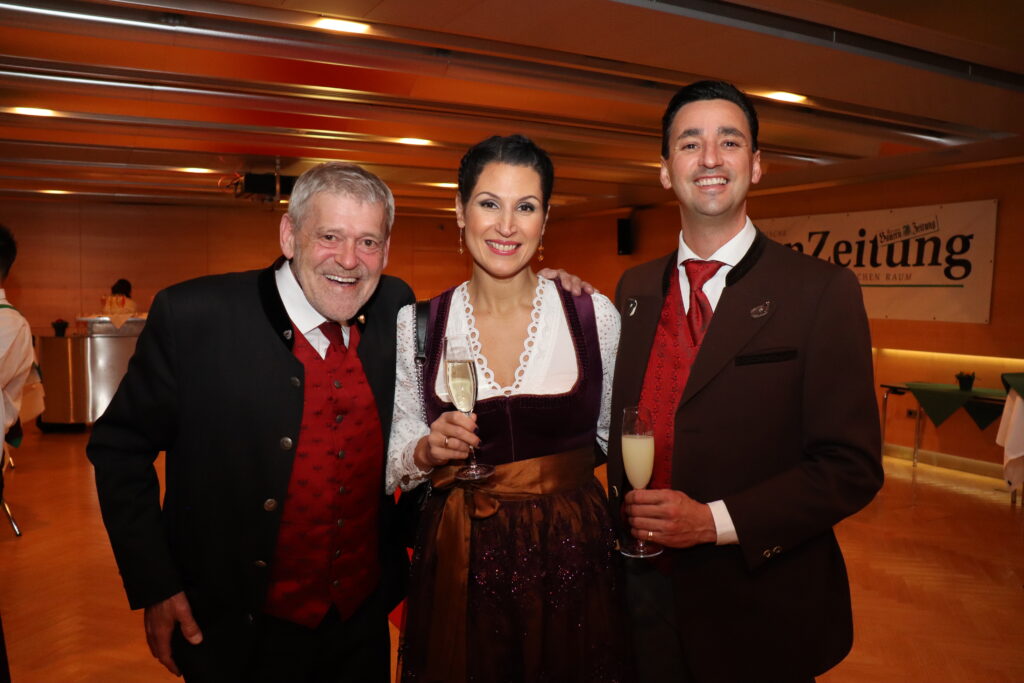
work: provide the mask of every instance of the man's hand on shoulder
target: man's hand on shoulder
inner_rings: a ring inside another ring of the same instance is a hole
[[[686,548],[705,543],[716,543],[717,533],[710,507],[706,504],[698,502],[680,491],[665,489],[631,490],[626,496],[624,509],[632,529],[633,536],[639,539],[652,540],[664,546],[676,548]]]
[[[165,600],[145,608],[144,613],[144,621],[147,643],[152,654],[158,660],[175,676],[181,675],[171,655],[171,637],[175,628],[179,623],[183,635],[187,641],[193,645],[201,643],[203,638],[200,628],[193,618],[188,600],[182,591]]]
[[[558,280],[564,289],[577,296],[584,292],[591,295],[597,292],[597,289],[577,276],[569,273],[562,269],[545,268],[538,271],[538,275],[547,279]]]

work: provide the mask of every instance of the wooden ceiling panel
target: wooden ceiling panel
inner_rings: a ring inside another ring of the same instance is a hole
[[[126,200],[205,204],[238,201],[223,184],[244,172],[298,173],[321,160],[340,159],[366,165],[395,186],[401,213],[450,217],[452,191],[424,184],[450,181],[466,147],[491,134],[525,133],[548,149],[557,165],[556,204],[561,215],[579,215],[671,200],[657,181],[661,111],[676,86],[702,76],[731,79],[756,97],[762,121],[761,145],[772,179],[769,191],[824,174],[845,179],[860,172],[880,175],[919,167],[911,158],[960,145],[971,147],[970,163],[1000,163],[999,146],[985,143],[1024,134],[1024,87],[987,84],[930,69],[728,25],[607,0],[448,0],[426,3],[415,0],[273,0],[234,2],[211,0],[40,0],[21,6],[14,0],[0,8],[0,151],[11,163],[0,174],[0,194],[32,192],[34,184]],[[311,27],[319,14],[370,21],[367,35],[336,34]],[[862,21],[864,14],[827,0],[807,6],[806,18]],[[919,43],[939,29],[876,7],[881,24],[900,22]],[[764,90],[797,90],[811,99],[797,106],[759,98]],[[24,105],[52,109],[63,115],[44,119],[13,113]],[[191,165],[218,171],[198,176],[177,170]],[[399,138],[424,138],[430,145],[400,145]],[[963,41],[979,41],[966,20]],[[796,4],[781,0],[779,5],[798,15]]]

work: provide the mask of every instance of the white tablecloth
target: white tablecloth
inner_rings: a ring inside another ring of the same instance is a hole
[[[1021,488],[1024,483],[1024,400],[1012,387],[1008,393],[996,440],[997,444],[1004,447],[1004,476],[1010,485],[1011,489]]]

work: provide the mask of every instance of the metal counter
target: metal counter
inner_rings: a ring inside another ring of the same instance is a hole
[[[79,318],[87,323],[90,334],[86,336],[56,337],[40,337],[39,342],[39,361],[46,395],[44,411],[40,419],[44,423],[67,424],[91,424],[104,412],[127,369],[128,362],[134,352],[138,336],[144,324],[144,319],[132,318],[115,328],[108,317]]]

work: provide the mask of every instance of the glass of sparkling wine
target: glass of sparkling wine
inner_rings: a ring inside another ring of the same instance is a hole
[[[467,416],[472,414],[477,397],[477,375],[468,335],[459,334],[445,336],[445,375],[448,392],[454,407]],[[474,450],[471,446],[469,454],[468,465],[460,469],[456,474],[458,480],[479,480],[489,477],[493,472],[494,466],[477,463]]]
[[[644,489],[648,484],[652,474],[654,459],[654,444],[653,425],[648,410],[635,406],[624,408],[622,427],[622,459],[627,478],[634,489]],[[622,545],[620,551],[623,555],[633,558],[647,558],[659,555],[663,552],[663,547],[652,541],[632,538]]]

